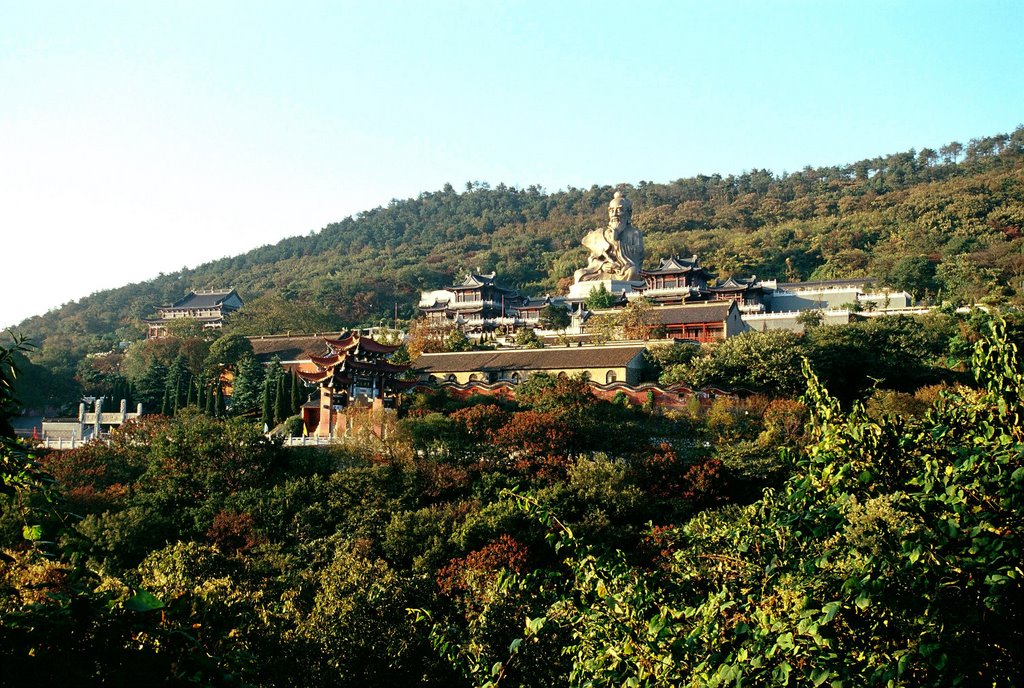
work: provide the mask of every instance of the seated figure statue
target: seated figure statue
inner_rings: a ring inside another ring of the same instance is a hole
[[[587,266],[575,271],[575,283],[602,280],[635,281],[640,280],[644,249],[643,238],[639,230],[631,224],[632,203],[617,190],[608,208],[609,221],[606,227],[592,230],[583,237],[582,243],[591,253]]]

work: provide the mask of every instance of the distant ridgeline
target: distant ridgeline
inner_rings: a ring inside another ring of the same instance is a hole
[[[695,255],[721,278],[766,275],[787,282],[875,277],[879,288],[906,292],[927,303],[1020,302],[1024,286],[1021,235],[1024,224],[1024,126],[1011,132],[948,145],[779,175],[758,168],[739,175],[704,175],[663,183],[616,184],[632,201],[633,222],[644,230],[646,264],[616,268],[657,271],[660,258]],[[52,375],[74,388],[75,365],[89,352],[106,351],[145,335],[142,319],[194,289],[233,285],[245,304],[224,327],[240,334],[330,331],[416,316],[419,293],[453,283],[458,274],[495,272],[528,294],[567,294],[579,269],[603,271],[602,265],[588,266],[587,251],[579,242],[603,215],[615,188],[603,186],[546,193],[542,188],[468,183],[461,193],[450,186],[352,216],[316,232],[138,284],[103,291],[22,323],[17,329],[40,346],[31,359],[40,368],[26,375]]]

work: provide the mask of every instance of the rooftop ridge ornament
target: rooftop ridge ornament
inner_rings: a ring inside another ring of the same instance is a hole
[[[575,272],[575,283],[609,280],[632,282],[640,280],[644,253],[644,244],[642,234],[631,222],[632,212],[632,203],[620,191],[616,191],[608,206],[608,223],[606,227],[593,229],[584,236],[581,242],[590,252],[588,264]]]

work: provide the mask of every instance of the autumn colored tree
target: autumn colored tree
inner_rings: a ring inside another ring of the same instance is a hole
[[[618,313],[619,325],[625,339],[642,340],[647,340],[652,336],[652,332],[658,323],[658,319],[653,302],[645,298],[638,298],[630,301],[625,308]]]
[[[438,353],[446,350],[447,340],[457,328],[453,323],[447,322],[439,323],[420,317],[409,324],[406,347],[410,360],[415,361],[422,353]]]
[[[579,444],[577,429],[570,424],[563,413],[556,411],[543,411],[529,410],[513,413],[510,420],[490,435],[492,441],[508,458],[517,469],[526,472],[541,471],[551,477],[564,473],[567,463]]]

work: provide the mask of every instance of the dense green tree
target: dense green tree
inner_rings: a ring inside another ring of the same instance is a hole
[[[941,353],[944,342],[933,340],[921,321],[902,316],[883,316],[860,322],[814,328],[807,333],[807,353],[815,371],[827,386],[844,402],[863,396],[872,387],[913,389],[925,383],[939,381],[938,372],[932,365]]]
[[[142,404],[144,413],[156,413],[163,412],[163,401],[166,393],[168,374],[168,367],[157,361],[153,361],[150,365],[135,382],[136,398],[138,402]]]
[[[611,308],[619,301],[605,286],[604,282],[599,282],[596,286],[592,288],[585,302],[587,310],[597,310]]]
[[[293,376],[287,370],[283,370],[281,374],[277,377],[274,393],[274,424],[280,424],[287,418],[292,415],[293,410],[291,402],[291,395],[289,387]]]
[[[184,408],[188,405],[194,384],[193,377],[187,367],[187,363],[184,355],[179,355],[168,369],[164,387],[164,396],[161,407],[161,412],[165,415],[176,415],[180,409]]]
[[[468,351],[472,349],[472,344],[465,333],[460,328],[454,328],[446,336],[444,342],[444,351],[455,352]]]
[[[935,266],[926,256],[908,256],[898,259],[888,273],[883,276],[884,282],[888,285],[912,294],[916,298],[920,298],[929,293],[934,294],[936,290],[935,279]]]
[[[515,345],[521,347],[531,349],[544,348],[544,343],[538,336],[534,328],[530,327],[522,327],[516,334],[514,340]]]
[[[563,331],[568,328],[571,323],[571,317],[567,309],[559,305],[547,304],[539,311],[538,322],[539,326],[544,329],[556,331]]]
[[[283,404],[279,404],[279,400],[283,395],[283,383],[285,372],[279,358],[275,356],[265,368],[262,392],[262,410],[261,421],[264,426],[272,428],[283,419],[278,418],[278,414],[283,408]]]
[[[255,412],[260,408],[266,376],[265,368],[251,355],[243,355],[238,363],[232,386],[231,407],[233,415],[247,415]]]
[[[231,334],[242,335],[272,334],[290,332],[324,332],[333,330],[337,331],[343,324],[313,298],[290,299],[279,293],[269,292],[250,301],[232,317],[226,328]]]
[[[683,382],[695,388],[718,386],[729,390],[742,389],[778,396],[790,396],[802,387],[801,358],[804,353],[799,334],[781,331],[749,332],[703,347],[703,353],[686,363],[669,366],[661,376],[662,383]]]
[[[237,334],[225,334],[212,342],[203,365],[210,370],[216,370],[226,367],[234,368],[245,355],[253,354],[252,344],[247,337]]]

